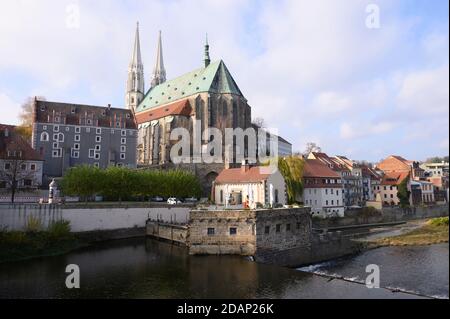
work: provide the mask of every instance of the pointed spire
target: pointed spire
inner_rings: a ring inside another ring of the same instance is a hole
[[[205,48],[205,52],[204,61],[205,67],[208,67],[211,61],[210,59],[209,52],[209,50],[208,35],[206,32],[206,39]]]
[[[136,30],[135,35],[135,39],[133,51],[130,66],[133,66],[142,65],[141,51],[140,48],[139,28],[139,22],[137,22]]]
[[[139,31],[139,22],[137,22],[135,34],[135,39],[131,59],[128,70],[128,75],[126,93],[126,106],[128,109],[135,110],[138,105],[143,97],[145,88],[144,83],[144,69],[141,56],[140,44]]]
[[[166,71],[165,71],[163,58],[162,43],[161,31],[159,31],[159,35],[157,49],[156,64],[153,72],[152,87],[154,87],[166,81]]]

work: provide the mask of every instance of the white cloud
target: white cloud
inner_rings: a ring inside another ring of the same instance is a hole
[[[15,125],[19,124],[18,111],[19,113],[20,108],[20,104],[15,101],[10,97],[7,94],[0,92],[0,112],[1,110],[0,123],[3,124],[10,124]]]
[[[379,136],[390,132],[394,129],[396,124],[392,122],[382,122],[373,124],[359,123],[354,123],[352,124],[345,122],[340,125],[340,138],[349,140],[358,139],[369,136],[375,137],[379,137]]]

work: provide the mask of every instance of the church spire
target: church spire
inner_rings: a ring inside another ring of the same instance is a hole
[[[206,32],[205,52],[204,61],[205,67],[208,67],[211,61],[210,59],[209,52],[208,36]]]
[[[153,72],[153,76],[151,86],[154,87],[166,81],[166,72],[164,67],[163,56],[162,46],[161,31],[159,31],[159,35],[157,49],[156,64]]]
[[[142,100],[144,95],[144,76],[143,65],[141,55],[140,45],[139,30],[139,22],[137,22],[134,45],[131,59],[128,70],[128,74],[126,96],[126,106],[128,109],[135,110],[136,108]]]

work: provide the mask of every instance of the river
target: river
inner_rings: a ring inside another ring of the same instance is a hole
[[[449,275],[448,244],[420,247],[389,247],[372,250],[359,255],[309,267],[298,270],[259,264],[237,256],[189,256],[185,248],[154,240],[141,238],[101,243],[60,256],[46,257],[19,262],[0,264],[0,298],[420,298],[413,294],[398,292],[394,293],[388,289],[369,289],[358,281],[364,282],[366,264],[379,264],[381,271],[380,278],[382,287],[394,287],[428,296],[448,298]],[[65,285],[66,274],[65,269],[67,264],[77,264],[80,269],[80,289],[67,289]],[[336,275],[355,281],[327,278],[321,275]]]

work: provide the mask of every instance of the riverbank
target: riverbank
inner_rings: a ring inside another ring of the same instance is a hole
[[[444,243],[449,243],[449,217],[442,217],[428,220],[417,228],[399,235],[381,238],[367,242],[368,248],[374,248],[390,246],[417,246],[430,245]]]

